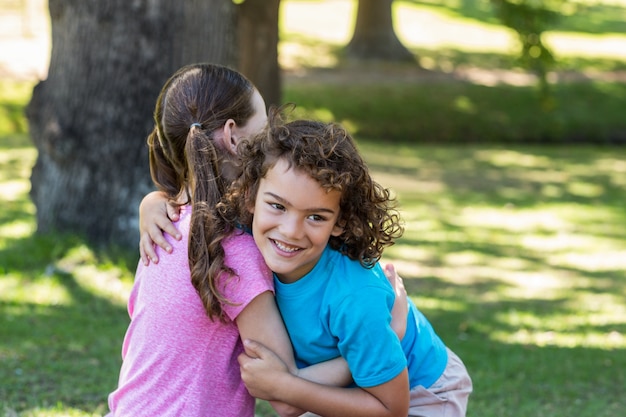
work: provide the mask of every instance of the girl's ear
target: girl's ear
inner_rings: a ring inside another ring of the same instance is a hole
[[[228,119],[224,125],[222,131],[221,140],[225,150],[235,155],[237,151],[237,146],[239,139],[235,135],[235,129],[237,126],[236,122],[232,119]]]

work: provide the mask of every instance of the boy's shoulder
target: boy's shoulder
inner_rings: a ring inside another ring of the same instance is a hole
[[[337,250],[327,247],[326,252],[328,259],[332,266],[333,272],[336,278],[342,281],[350,283],[355,286],[362,286],[366,285],[373,286],[381,286],[385,287],[390,286],[382,268],[378,262],[370,267],[363,266],[358,260],[354,260]]]

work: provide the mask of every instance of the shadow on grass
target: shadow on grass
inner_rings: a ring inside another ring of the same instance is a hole
[[[519,416],[620,416],[626,408],[626,401],[617,393],[626,384],[626,356],[624,352],[626,329],[626,266],[624,260],[626,227],[626,183],[623,179],[626,163],[619,148],[562,147],[473,147],[409,146],[395,147],[392,156],[383,143],[365,142],[360,142],[376,178],[397,192],[407,223],[407,233],[384,257],[406,268],[403,274],[406,289],[429,318],[448,345],[462,357],[474,378],[475,390],[468,415]]]
[[[550,110],[543,109],[536,91],[533,87],[518,87],[502,85],[496,88],[460,82],[412,82],[404,80],[395,84],[388,82],[367,86],[342,83],[341,88],[331,85],[299,85],[286,90],[285,102],[297,103],[294,116],[337,121],[347,126],[356,138],[369,139],[376,138],[383,142],[401,144],[449,144],[498,143],[504,146],[515,143],[557,144],[570,143],[626,144],[626,122],[622,115],[626,84],[580,83],[554,86],[554,101]]]
[[[545,416],[556,417],[622,417],[626,402],[622,392],[626,382],[625,341],[626,269],[622,260],[626,249],[625,161],[620,148],[503,146],[414,146],[362,141],[361,148],[375,178],[398,193],[408,225],[406,235],[389,250],[389,260],[403,264],[406,289],[445,341],[465,362],[473,378],[475,387],[468,416],[507,417]],[[120,349],[128,318],[123,300],[112,298],[103,291],[109,285],[99,273],[112,264],[131,277],[137,257],[124,258],[87,248],[79,237],[37,235],[5,240],[0,255],[3,277],[0,283],[0,407],[19,412],[60,404],[98,415],[106,412],[106,396],[115,386],[120,364]],[[18,198],[0,218],[0,226],[15,221],[31,224],[30,205]],[[88,264],[100,265],[97,273],[80,272]]]
[[[626,332],[626,324],[605,326],[571,325],[566,329],[554,330],[549,327],[553,316],[576,316],[586,313],[581,309],[575,309],[567,297],[551,300],[522,300],[501,296],[501,299],[487,300],[484,294],[500,294],[512,289],[504,284],[487,279],[466,285],[457,285],[433,276],[405,276],[405,286],[418,305],[430,305],[429,300],[434,299],[439,304],[456,306],[452,308],[421,307],[447,345],[463,359],[473,379],[474,393],[471,398],[468,416],[483,415],[503,417],[522,417],[530,415],[557,416],[618,417],[626,407],[626,402],[620,393],[626,381],[626,356],[623,349],[588,347],[575,344],[567,345],[559,340],[558,334],[583,335],[589,332]],[[513,325],[507,316],[532,316],[538,321],[533,325]],[[515,342],[515,334],[537,333],[545,339],[543,344],[522,339]],[[607,292],[613,288],[587,288],[588,291]],[[624,293],[624,284],[615,284],[615,289]],[[503,341],[502,336],[508,337],[509,341]]]
[[[128,316],[125,305],[87,287],[72,273],[58,268],[57,261],[68,256],[71,250],[82,243],[79,239],[55,236],[34,236],[10,241],[0,253],[0,263],[4,269],[3,293],[0,299],[0,381],[0,395],[3,412],[21,412],[29,409],[55,407],[59,404],[105,415],[107,394],[116,387],[121,361],[121,344],[128,322]]]

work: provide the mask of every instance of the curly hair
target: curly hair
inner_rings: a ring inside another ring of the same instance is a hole
[[[338,225],[344,229],[341,235],[329,237],[330,246],[367,267],[373,266],[380,258],[385,247],[392,245],[403,233],[400,216],[396,209],[396,201],[391,195],[390,191],[373,180],[366,164],[359,153],[352,137],[340,124],[307,120],[299,120],[283,123],[279,110],[271,109],[268,127],[254,138],[240,143],[238,151],[243,167],[241,175],[231,186],[218,207],[223,222],[251,228],[253,216],[248,208],[254,207],[260,181],[280,158],[285,160],[289,166],[306,173],[327,190],[339,190],[341,194]]]
[[[217,279],[223,272],[235,277],[235,272],[224,264],[224,252],[220,242],[227,232],[216,219],[215,208],[225,191],[230,180],[222,175],[222,166],[226,152],[214,143],[212,134],[226,123],[231,118],[242,127],[256,113],[251,99],[255,89],[251,82],[239,73],[226,67],[212,64],[193,64],[181,68],[167,80],[158,97],[154,114],[155,128],[148,138],[149,155],[151,176],[158,189],[166,194],[172,202],[179,205],[192,204],[188,256],[192,283],[198,292],[209,317],[224,320],[221,304],[230,302],[221,294]]]

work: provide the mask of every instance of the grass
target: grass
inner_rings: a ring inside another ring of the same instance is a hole
[[[386,259],[395,262],[404,277],[408,291],[449,346],[463,358],[476,384],[468,415],[503,417],[542,416],[619,417],[626,409],[623,391],[626,380],[626,219],[624,191],[626,187],[626,157],[615,148],[587,146],[574,147],[470,145],[449,147],[430,145],[389,145],[379,142],[361,141],[361,147],[377,179],[397,192],[407,231],[401,241],[387,252]],[[106,395],[115,385],[120,363],[120,345],[127,323],[125,304],[137,256],[96,253],[76,237],[34,235],[34,210],[28,198],[28,174],[36,155],[25,134],[0,131],[0,196],[4,210],[0,214],[0,363],[0,412],[8,416],[102,416],[106,411]],[[258,414],[268,417],[273,415],[266,403],[259,402]],[[23,103],[22,99],[2,97],[3,101]],[[3,116],[0,126],[8,126]]]
[[[348,127],[355,135],[391,143],[433,144],[510,143],[573,143],[626,144],[626,120],[623,116],[623,107],[626,94],[626,84],[612,83],[582,83],[555,86],[554,109],[542,112],[534,88],[501,85],[497,88],[458,82],[441,81],[426,84],[401,82],[388,82],[363,89],[363,85],[308,85],[286,90],[286,100],[298,104],[297,115],[339,121]]]
[[[377,180],[397,192],[407,230],[401,241],[386,252],[385,260],[394,261],[404,278],[408,292],[433,323],[443,340],[463,358],[476,384],[468,416],[505,417],[547,416],[622,417],[626,411],[626,214],[626,158],[622,148],[605,145],[623,139],[624,85],[616,82],[562,83],[555,85],[556,103],[549,113],[537,113],[533,86],[492,85],[456,81],[436,82],[394,78],[377,85],[287,82],[286,100],[298,103],[297,114],[341,121],[355,134]],[[127,324],[126,302],[138,254],[117,251],[97,252],[76,236],[43,236],[35,233],[35,210],[28,197],[30,171],[37,155],[29,140],[23,113],[33,82],[0,81],[0,346],[0,417],[101,416],[107,412],[106,395],[116,386],[122,340]],[[400,31],[431,70],[446,72],[466,67],[514,69],[515,61],[511,51],[501,46],[476,51],[471,44],[446,47],[413,39],[410,31]],[[316,61],[297,61],[319,72],[324,65],[347,69],[335,53],[346,34],[328,31],[323,22],[336,26],[333,15],[323,12],[321,22],[309,26],[324,33],[295,33],[286,26],[284,48],[298,47],[296,54],[306,55],[314,48]],[[431,21],[453,19],[464,28],[488,33],[493,29],[481,2],[398,1],[404,17],[421,10]],[[560,42],[569,39],[600,39],[602,33],[613,36],[623,24],[621,3],[611,2],[618,9],[592,9],[593,20],[575,16],[551,35]],[[562,68],[587,71],[624,69],[624,60],[589,52],[563,55]],[[557,146],[544,144],[563,137],[593,139],[597,145]],[[274,416],[267,404],[259,401],[257,412],[262,417]],[[407,68],[390,67],[386,73],[402,75]],[[290,7],[300,7],[308,2],[288,1]],[[340,10],[348,3],[339,0],[334,5]],[[537,143],[518,144],[523,137]]]
[[[580,12],[567,14],[546,36],[557,58],[556,70],[550,75],[552,95],[547,101],[539,95],[535,79],[519,68],[515,39],[511,32],[497,23],[487,0],[455,1],[395,1],[396,32],[408,48],[414,52],[421,67],[410,64],[352,63],[343,59],[341,49],[351,38],[351,15],[355,10],[355,3],[347,0],[315,2],[316,14],[310,2],[288,1],[282,7],[282,17],[280,55],[281,65],[292,73],[305,75],[287,77],[285,101],[296,102],[300,108],[295,114],[342,122],[360,137],[391,142],[443,144],[500,143],[569,143],[626,144],[626,122],[622,114],[626,97],[626,84],[601,75],[626,70],[626,22],[618,17],[626,13],[623,2],[577,2]],[[359,77],[364,73],[380,74],[375,79]],[[319,76],[328,78],[329,83],[319,83]],[[311,73],[317,82],[306,82]],[[582,15],[587,23],[581,28]]]

